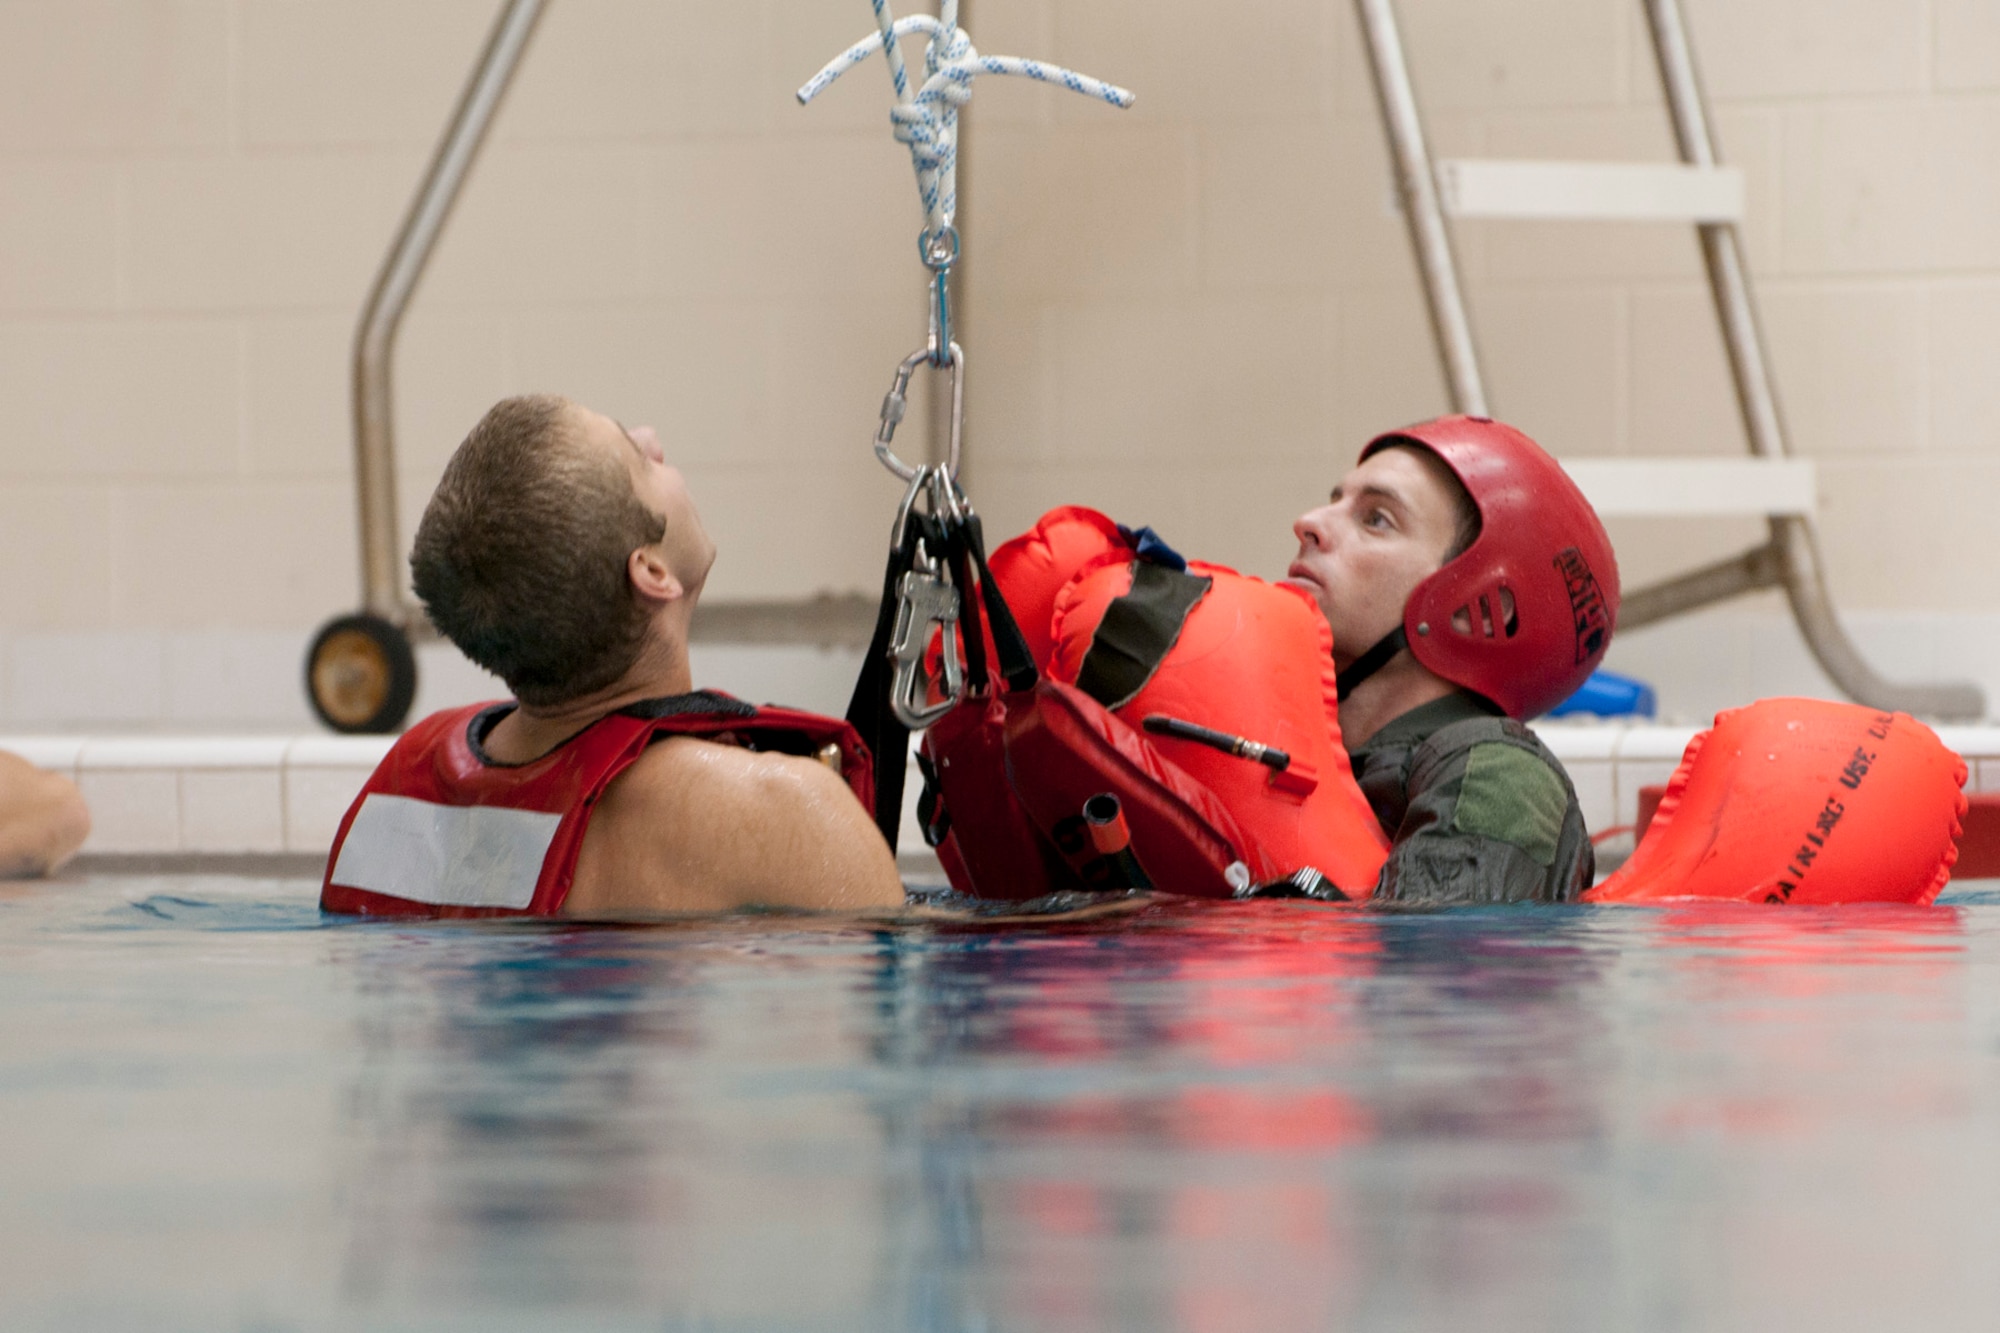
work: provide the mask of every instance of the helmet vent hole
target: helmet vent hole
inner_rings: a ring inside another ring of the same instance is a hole
[[[1473,634],[1471,612],[1469,606],[1462,606],[1452,613],[1451,620],[1452,627],[1457,633],[1468,636]]]
[[[1505,637],[1512,638],[1518,633],[1519,623],[1514,596],[1510,588],[1503,584],[1498,588],[1498,596],[1501,620]]]
[[[1487,595],[1481,594],[1478,599],[1480,623],[1485,638],[1494,638],[1495,628],[1490,600]]]

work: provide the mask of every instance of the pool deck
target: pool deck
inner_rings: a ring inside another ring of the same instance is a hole
[[[84,851],[89,855],[322,856],[355,793],[389,746],[391,738],[319,735],[0,736],[0,747],[77,780],[92,810],[93,831]],[[1599,831],[1635,822],[1641,787],[1665,784],[1697,728],[1685,726],[1562,723],[1540,726],[1537,731],[1568,767],[1590,827]],[[1967,759],[1969,792],[2000,792],[2000,725],[1938,727],[1940,737]],[[921,850],[912,812],[918,783],[913,769],[907,789],[903,846]]]

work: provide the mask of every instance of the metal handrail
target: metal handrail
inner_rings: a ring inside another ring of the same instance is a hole
[[[428,621],[404,596],[396,492],[392,374],[395,340],[403,317],[544,8],[544,0],[505,0],[391,249],[376,278],[357,329],[353,354],[353,405],[363,607],[413,634],[429,631]]]
[[[1783,587],[1802,636],[1821,667],[1843,692],[1869,706],[1944,718],[1977,718],[1985,713],[1984,693],[1970,683],[1908,684],[1885,681],[1861,656],[1838,619],[1827,588],[1814,526],[1808,517],[1772,515],[1769,542],[1729,559],[1627,594],[1618,619],[1619,628],[1630,629],[1757,589]],[[1417,258],[1450,398],[1456,411],[1488,416],[1477,352],[1397,24],[1393,0],[1356,0],[1413,246]],[[1751,450],[1760,457],[1781,458],[1789,454],[1781,411],[1769,369],[1738,233],[1732,222],[1698,223],[1710,285]],[[1718,158],[1679,0],[1643,0],[1681,158],[1690,165],[1714,167]]]

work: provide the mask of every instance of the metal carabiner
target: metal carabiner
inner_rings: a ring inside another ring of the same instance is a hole
[[[925,555],[924,567],[906,571],[898,581],[896,622],[888,651],[895,665],[890,696],[891,709],[898,721],[912,730],[926,729],[962,702],[966,688],[962,662],[959,657],[956,627],[961,605],[959,593],[939,571],[936,562]],[[942,698],[937,703],[928,703],[929,683],[923,669],[933,627],[940,632]]]
[[[906,482],[914,481],[922,469],[906,463],[896,456],[891,447],[896,429],[907,413],[907,399],[910,380],[920,366],[930,364],[939,369],[948,368],[951,380],[951,420],[947,461],[943,464],[949,475],[955,479],[959,467],[962,435],[964,392],[964,353],[956,342],[948,344],[947,361],[940,367],[933,360],[933,349],[929,344],[906,357],[900,364],[882,406],[879,427],[874,442],[874,452],[883,465]]]

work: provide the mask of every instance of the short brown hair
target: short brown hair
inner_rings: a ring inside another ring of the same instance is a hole
[[[629,585],[626,568],[631,551],[661,541],[666,520],[641,503],[624,468],[579,448],[567,420],[569,404],[558,396],[511,397],[492,407],[454,453],[419,524],[411,556],[414,587],[434,625],[476,663],[499,676],[524,704],[554,705],[592,693],[616,681],[641,651],[649,616]]]

